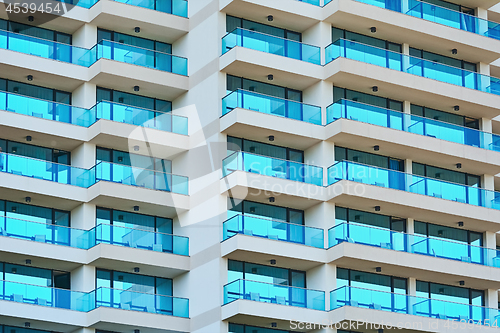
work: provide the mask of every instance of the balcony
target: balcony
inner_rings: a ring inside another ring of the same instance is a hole
[[[325,310],[325,293],[321,291],[276,284],[239,279],[224,285],[224,305],[240,299],[291,306],[323,311]]]
[[[32,241],[56,245],[67,246],[87,250],[101,243],[119,246],[129,247],[146,250],[169,253],[186,256],[189,256],[189,239],[186,237],[139,229],[106,224],[100,224],[89,230],[85,230],[56,225],[18,219],[7,217],[0,217],[0,236]]]
[[[497,95],[500,95],[500,79],[431,61],[399,53],[344,39],[340,39],[326,47],[325,52],[325,60],[327,64],[340,57],[346,58],[407,73],[467,88]]]
[[[328,168],[328,184],[331,185],[341,180],[346,180],[409,192],[472,205],[500,210],[500,193],[483,189],[416,175],[406,173],[357,163],[348,161],[340,161]]]
[[[223,224],[223,241],[224,241],[238,234],[242,234],[252,236],[270,239],[305,245],[323,249],[324,247],[324,233],[322,229],[289,223],[284,221],[252,216],[238,214],[227,220]]]
[[[471,245],[461,242],[434,237],[430,237],[393,231],[389,229],[382,228],[356,223],[341,223],[329,229],[328,233],[329,247],[332,247],[341,243],[346,242],[405,252],[418,254],[476,264],[500,268],[500,257],[497,250]]]
[[[389,2],[384,0],[355,0],[360,2],[398,12],[454,28],[470,32],[491,38],[500,39],[500,23],[489,21],[467,14],[433,4],[415,0],[406,0]]]
[[[233,48],[237,46],[286,57],[308,62],[313,64],[320,65],[321,59],[321,49],[318,47],[302,43],[292,40],[282,38],[258,32],[239,28],[237,28],[225,35],[222,39],[222,54],[224,54]]]
[[[0,153],[0,171],[16,175],[28,177],[81,187],[88,188],[99,181],[106,181],[151,189],[188,195],[188,178],[186,177],[162,172],[106,162],[100,162],[90,169],[84,169],[18,155]]]
[[[235,109],[240,108],[268,114],[306,122],[314,124],[321,125],[321,107],[311,105],[291,100],[284,99],[245,90],[239,89],[238,90],[231,92],[222,99],[222,116],[223,116]]]
[[[426,317],[446,320],[461,321],[466,323],[470,320],[476,324],[490,326],[497,326],[496,320],[499,313],[498,309],[484,307],[435,299],[407,295],[355,287],[343,286],[330,292],[330,305],[332,310],[345,306],[357,307]]]
[[[88,312],[99,307],[106,307],[119,308],[125,310],[139,311],[186,318],[189,318],[189,300],[184,298],[146,293],[129,290],[123,290],[101,287],[88,293],[42,286],[33,285],[15,282],[0,280],[1,290],[0,294],[1,300],[65,309],[84,312]]]
[[[0,30],[0,48],[45,58],[73,64],[85,67],[89,67],[101,58],[108,59],[181,75],[187,76],[188,70],[187,59],[158,51],[123,44],[106,40],[100,42],[90,49],[86,49],[70,45],[24,35],[2,30]]]
[[[348,119],[408,132],[466,145],[494,151],[500,151],[500,136],[491,133],[483,132],[478,130],[419,116],[413,115],[349,100],[342,99],[327,107],[327,123],[329,124],[340,118]]]
[[[0,287],[1,285],[0,294],[1,300],[11,301],[21,303],[43,306],[57,308],[86,312],[93,310],[95,307],[95,299],[93,293],[87,293],[43,286],[34,285],[15,282],[0,280]]]
[[[128,290],[115,289],[104,287],[100,287],[91,293],[95,293],[95,307],[105,307],[118,308],[124,310],[128,310],[152,313],[187,318],[189,317],[189,300],[185,298],[181,298],[177,297],[133,291],[133,287]]]
[[[323,186],[323,168],[297,162],[243,152],[235,152],[223,160],[222,165],[223,178],[235,171],[239,170],[251,173],[301,182],[319,186]]]
[[[320,6],[320,0],[298,0],[298,1],[310,4],[317,6]]]
[[[184,135],[188,135],[188,118],[163,112],[145,109],[122,104],[105,101],[100,102],[90,109],[79,108],[71,105],[63,104],[12,93],[0,91],[0,109],[11,112],[80,126],[85,127],[89,127],[100,119],[105,119],[113,121],[165,131]]]

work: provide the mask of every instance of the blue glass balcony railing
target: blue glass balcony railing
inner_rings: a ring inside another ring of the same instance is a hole
[[[153,170],[139,168],[131,166],[106,162],[100,162],[94,167],[95,169],[96,181],[106,181],[147,188],[157,190],[170,192],[187,195],[188,193],[188,178],[183,176],[176,175]]]
[[[318,47],[306,44],[296,41],[278,37],[258,32],[239,28],[237,28],[227,34],[222,39],[222,54],[224,54],[233,48],[237,46],[291,58],[308,62],[319,65],[321,61],[320,48]]]
[[[73,106],[35,98],[8,92],[0,91],[0,110],[8,111],[25,115],[67,123],[85,127],[89,127],[100,119],[104,119],[166,131],[184,135],[188,135],[188,118],[163,112],[145,109],[113,102],[103,101],[100,102],[90,109],[86,109]]]
[[[152,50],[105,40],[103,40],[97,44],[97,59],[103,58],[131,64],[155,69],[185,76],[188,74],[187,60],[188,59],[161,52]]]
[[[64,3],[67,4],[82,7],[88,9],[90,8],[98,2],[100,0],[60,0],[56,0],[54,1],[59,1]]]
[[[353,181],[365,184],[400,190],[433,197],[489,208],[500,210],[500,193],[483,189],[440,180],[377,167],[348,161],[340,161],[328,168],[328,185],[331,185],[342,179]]]
[[[350,223],[341,223],[329,229],[328,233],[329,247],[332,247],[341,243],[346,242],[365,245],[387,249],[424,255],[465,262],[500,268],[500,251],[471,245],[461,242],[435,237],[427,237],[420,235],[403,233],[384,228],[377,227],[364,224],[348,222]]]
[[[189,256],[189,238],[185,237],[146,230],[106,224],[100,224],[89,230],[85,230],[38,222],[17,219],[4,216],[0,218],[0,236],[8,237],[50,244],[66,246],[87,250],[98,244],[102,243],[114,245],[175,254],[185,256]]]
[[[247,280],[239,279],[229,283],[224,286],[224,305],[239,299],[261,302],[300,307],[324,311],[325,309],[325,293],[320,291],[283,285]]]
[[[325,61],[328,63],[340,57],[342,57],[375,65],[443,82],[493,94],[500,95],[500,79],[484,75],[474,72],[415,57],[410,56],[365,44],[343,39],[339,39],[325,48]]]
[[[223,224],[223,242],[237,234],[241,234],[294,243],[301,244],[318,248],[324,248],[324,233],[323,229],[316,228],[290,223],[284,221],[248,215],[244,215],[238,214],[227,220]]]
[[[327,124],[341,118],[349,119],[417,134],[436,138],[457,143],[495,151],[500,151],[500,136],[495,134],[484,132],[474,129],[437,120],[404,113],[371,105],[348,100],[342,99],[327,107]]]
[[[107,181],[129,185],[170,192],[187,195],[189,186],[187,177],[124,165],[105,162],[100,162],[90,169],[84,169],[18,155],[0,153],[0,172],[4,172],[22,176],[34,178],[87,188],[99,181]]]
[[[391,1],[381,0],[355,0],[357,1],[391,10],[427,20],[447,26],[478,34],[495,39],[500,39],[500,23],[489,21],[471,15],[433,4],[416,0],[395,0]]]
[[[35,305],[79,311],[87,312],[93,310],[95,307],[95,299],[92,292],[88,293],[68,290],[36,285],[27,284],[9,281],[0,280],[0,299],[3,300]]]
[[[188,74],[188,62],[186,58],[180,57],[165,53],[110,41],[103,40],[90,49],[87,49],[34,37],[2,30],[0,30],[0,48],[60,61],[86,67],[89,67],[99,59],[103,58],[173,73],[185,76]]]
[[[320,6],[320,1],[318,0],[299,0],[297,1],[308,3],[313,5]]]
[[[106,224],[100,224],[88,232],[95,234],[95,243],[99,244],[102,243],[120,246],[129,247],[153,251],[171,253],[185,256],[189,256],[189,238],[186,237],[139,229]]]
[[[172,0],[168,1],[160,0],[114,0],[120,2],[131,5],[140,7],[154,10],[187,18],[188,16],[188,0]]]
[[[0,280],[0,299],[22,303],[87,312],[95,309],[99,307],[109,307],[174,316],[188,318],[189,316],[189,300],[184,298],[145,293],[129,290],[123,290],[101,287],[88,293],[42,286],[26,284],[22,283]]]
[[[224,177],[237,170],[285,179],[311,184],[319,186],[323,186],[323,168],[297,162],[244,152],[235,152],[224,159],[222,169]]]
[[[449,301],[413,296],[382,291],[348,286],[344,286],[330,292],[330,300],[331,310],[345,306],[349,306],[379,310],[413,315],[439,319],[467,322],[470,320],[477,324],[489,326],[498,326],[499,309],[489,308],[462,303],[457,303]]]
[[[321,125],[321,107],[311,105],[291,100],[284,99],[245,90],[239,89],[238,90],[231,92],[222,99],[222,116],[230,112],[236,108],[241,108],[259,112],[283,117],[308,122],[314,124]]]
[[[187,318],[189,317],[189,300],[185,298],[139,292],[138,291],[115,289],[104,287],[100,287],[95,290],[96,307],[108,307],[126,310],[138,311]]]

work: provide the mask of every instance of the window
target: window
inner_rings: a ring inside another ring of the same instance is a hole
[[[227,136],[228,148],[228,155],[236,151],[241,151],[259,155],[302,163],[304,162],[304,155],[303,151],[293,149],[249,140]]]
[[[61,271],[20,265],[7,263],[0,263],[0,276],[2,280],[10,281],[19,283],[28,284],[46,287],[51,287],[70,290],[70,273]],[[11,287],[15,289],[15,286]]]
[[[72,35],[64,33],[33,26],[21,23],[0,19],[0,30],[4,30],[9,31],[20,34],[34,37],[65,44],[72,45]]]
[[[394,43],[384,40],[360,34],[346,30],[337,28],[332,26],[332,42],[336,42],[339,39],[344,39],[360,43],[365,44],[395,52],[400,53],[402,52],[402,48],[401,44]]]
[[[103,224],[109,224],[129,228],[147,231],[158,232],[169,234],[173,234],[173,224],[172,219],[147,215],[128,212],[98,207],[96,210],[96,225]]]
[[[343,88],[338,87],[334,87],[333,89],[334,103],[339,101],[341,99],[351,100],[360,103],[367,104],[397,111],[403,112],[403,102],[364,93]]]
[[[389,292],[401,294],[407,294],[407,280],[403,278],[378,274],[359,271],[337,267],[337,288],[345,286],[349,286],[385,292]]]
[[[441,0],[422,0],[422,1],[442,7],[461,12],[470,15],[474,16],[476,14],[475,13],[474,9],[445,1]]]
[[[116,42],[127,45],[134,46],[150,50],[157,51],[164,53],[171,54],[172,52],[172,45],[167,43],[160,42],[135,36],[128,35],[112,31],[110,31],[98,28],[97,33],[97,43],[99,43],[103,40],[106,40]]]
[[[460,287],[420,281],[416,280],[417,291],[416,296],[456,303],[468,304],[478,306],[484,306],[485,299],[484,298],[484,291]]]
[[[0,216],[14,219],[25,220],[41,223],[70,227],[70,212],[51,208],[42,207],[15,202],[0,200]],[[0,223],[0,228],[5,228],[5,226]]]
[[[474,175],[460,172],[427,165],[413,162],[412,167],[413,174],[432,178],[459,184],[481,188],[481,177],[477,175]]]
[[[246,30],[256,31],[262,33],[274,36],[296,41],[301,42],[302,37],[301,33],[279,28],[272,26],[259,23],[227,15],[226,14],[226,28],[227,32],[231,32],[237,28],[242,28]]]
[[[306,272],[271,266],[260,265],[251,263],[232,260],[228,260],[228,281],[231,282],[240,279],[250,280],[259,282],[306,288]]]
[[[335,209],[335,213],[336,225],[343,223],[351,223],[349,222],[364,224],[381,228],[389,229],[394,231],[401,232],[406,232],[406,219],[395,217],[378,214],[367,212],[336,206]]]
[[[276,329],[272,329],[259,327],[240,324],[229,323],[229,333],[293,333],[290,331],[288,331]]]
[[[255,202],[245,200],[234,206],[234,199],[228,198],[229,217],[236,215],[236,213],[253,216],[260,217],[266,217],[275,220],[279,220],[288,222],[293,224],[304,225],[304,211],[295,209],[277,206]]]
[[[482,233],[475,232],[456,228],[428,223],[424,222],[416,221],[414,223],[414,230],[415,234],[423,235],[427,237],[431,237],[442,238],[454,241],[468,244],[476,246],[483,246],[483,237]]]
[[[280,98],[285,99],[302,102],[302,93],[301,91],[288,88],[265,83],[231,75],[227,75],[227,92],[228,94],[235,90],[240,89],[259,93]]]
[[[132,94],[105,88],[97,87],[96,91],[97,93],[97,102],[104,101],[108,101],[116,103],[123,104],[146,109],[159,111],[164,112],[172,112],[172,102],[149,97]]]
[[[108,162],[116,164],[131,166],[139,168],[153,170],[166,173],[172,173],[172,165],[171,161],[158,158],[121,151],[99,147],[96,147],[96,163],[102,162]]]
[[[404,161],[402,160],[374,154],[341,147],[335,146],[335,161],[340,161],[345,160],[387,169],[395,170],[400,171],[404,171]]]
[[[57,333],[55,332],[29,328],[25,328],[10,326],[6,326],[0,325],[0,332],[5,333]]]
[[[475,129],[479,129],[479,120],[472,118],[455,114],[437,110],[411,104],[411,113],[419,116],[433,119],[448,123]]]
[[[476,64],[457,59],[441,55],[410,47],[410,56],[411,56],[431,61],[454,67],[463,69],[474,72],[477,72],[477,68]]]
[[[0,139],[0,147],[2,151],[10,154],[23,156],[57,163],[67,165],[71,164],[70,152],[63,151],[56,149],[42,147],[18,142]]]
[[[5,79],[0,79],[0,91],[3,91],[16,94],[35,98],[70,105],[71,103],[71,93],[53,89],[38,86]]]

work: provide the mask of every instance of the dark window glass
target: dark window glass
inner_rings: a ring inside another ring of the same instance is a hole
[[[481,306],[484,306],[484,291],[476,290],[460,287],[440,284],[428,282],[417,281],[417,296],[457,303],[470,304]]]
[[[412,56],[426,60],[446,65],[464,69],[475,72],[477,72],[477,67],[475,64],[471,63],[461,60],[442,55],[426,51],[413,48],[410,47],[410,56]]]
[[[96,225],[101,224],[108,224],[140,230],[165,233],[168,234],[173,234],[173,223],[172,219],[165,218],[141,214],[97,207],[96,212]]]
[[[70,289],[70,273],[68,272],[54,271],[49,269],[6,263],[0,263],[0,279],[15,282],[46,287],[54,287],[64,289]]]
[[[364,35],[346,30],[337,28],[332,26],[332,42],[336,42],[340,38],[356,42],[373,46],[378,48],[385,49],[396,52],[400,53],[402,52],[402,48],[401,44],[399,44],[380,39],[370,36]]]
[[[143,96],[133,94],[99,87],[97,87],[96,92],[96,96],[97,102],[103,101],[109,101],[141,108],[165,112],[170,112],[172,109],[172,103],[169,101],[162,100],[154,98]]]
[[[132,166],[134,167],[159,171],[167,173],[172,173],[172,165],[171,161],[142,155],[99,147],[96,147],[96,164],[102,161],[117,164]]]
[[[300,91],[284,87],[274,85],[267,83],[252,80],[244,78],[227,75],[227,94],[238,89],[242,89],[259,93],[284,99],[294,100],[295,101],[302,102],[302,92]]]
[[[471,175],[464,173],[460,172],[422,164],[413,162],[412,167],[413,174],[432,178],[455,183],[469,186],[480,187],[480,176],[475,175]]]
[[[226,14],[226,28],[227,32],[231,32],[237,28],[242,28],[248,30],[255,31],[266,34],[278,37],[297,41],[301,42],[301,33],[291,31],[260,23],[243,19],[237,18]]]
[[[71,93],[38,86],[20,82],[4,79],[0,79],[0,91],[4,91],[21,95],[50,101],[67,104],[71,104]]]
[[[0,147],[3,151],[11,154],[29,157],[46,161],[51,162],[61,163],[66,165],[70,165],[70,152],[67,152],[54,149],[36,146],[23,143],[5,140],[0,139]]]
[[[402,294],[407,294],[407,280],[403,278],[394,277],[386,275],[365,272],[341,268],[337,267],[337,287],[347,286],[348,285],[354,287],[374,290],[386,292],[390,292]]]
[[[479,129],[479,120],[472,118],[450,113],[429,108],[415,105],[411,104],[411,113],[418,116],[429,118],[449,123],[476,129]]]
[[[354,162],[373,166],[378,167],[400,171],[404,171],[404,165],[403,161],[390,158],[385,156],[373,154],[345,148],[339,147],[335,147],[335,160],[338,161],[345,160]]]
[[[242,151],[250,153],[286,160],[290,160],[296,162],[303,163],[304,159],[304,155],[303,151],[268,144],[244,139],[235,138],[228,136],[228,153],[234,152],[237,147],[242,147]]]
[[[419,221],[414,221],[414,233],[428,237],[442,238],[473,245],[478,246],[483,246],[483,236],[481,233],[445,226],[428,223]]]
[[[171,44],[156,41],[135,36],[120,33],[102,29],[98,28],[97,35],[97,43],[99,43],[103,40],[107,40],[116,42],[127,45],[134,46],[142,48],[172,54],[172,48]]]
[[[115,271],[110,271],[102,269],[96,269],[96,288],[103,287],[125,290],[128,290],[145,293],[172,296],[173,292],[173,285],[171,279],[150,276],[130,273]],[[122,298],[121,302],[125,302]]]
[[[25,24],[6,20],[0,19],[0,29],[10,31],[21,34],[34,37],[66,44],[72,44],[72,35],[64,33],[46,29]]]
[[[350,100],[361,103],[380,107],[402,112],[403,110],[403,102],[399,101],[392,100],[378,96],[368,94],[356,91],[338,87],[333,87],[333,96],[334,102],[344,99]]]
[[[245,200],[236,205],[233,205],[232,199],[228,197],[228,209],[234,212],[241,213],[245,215],[260,216],[278,220],[287,221],[287,222],[302,225],[304,224],[304,211],[295,209],[277,206],[255,202]]]
[[[292,270],[284,268],[276,267],[244,262],[236,262],[232,260],[228,260],[229,282],[233,281],[236,279],[243,279],[256,281],[266,283],[277,284],[306,288],[305,272]]]

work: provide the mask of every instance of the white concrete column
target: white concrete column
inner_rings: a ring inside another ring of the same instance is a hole
[[[481,180],[483,188],[489,190],[493,191],[495,189],[494,180],[494,176],[492,175],[482,175]]]
[[[492,125],[492,119],[485,118],[481,118],[480,121],[480,130],[487,133],[491,133],[493,132]],[[481,144],[481,146],[486,148],[490,147],[493,142],[493,136],[490,134],[485,134],[480,136]]]
[[[414,219],[412,218],[407,218],[406,232],[409,234],[414,234]]]
[[[96,85],[91,83],[86,82],[81,85],[75,89],[72,93],[72,105],[83,108],[88,109],[92,108],[96,103]]]
[[[410,277],[409,279],[408,277],[408,294],[411,296],[416,296],[416,278],[414,278]],[[409,302],[408,306],[409,314],[412,314],[413,308],[413,307],[416,302],[415,298],[410,298],[408,304]]]
[[[321,141],[315,145],[305,150],[304,155],[305,159],[305,163],[321,167],[323,167],[323,184],[327,186],[328,176],[328,167],[334,164],[334,143],[327,141]]]
[[[485,240],[484,247],[485,247],[489,249],[496,249],[497,244],[496,241],[496,232],[486,231],[484,235]]]
[[[477,64],[477,72],[482,75],[478,80],[478,89],[482,90],[483,91],[488,90],[491,84],[490,75],[490,65],[486,63],[481,62]]]
[[[89,169],[95,165],[96,161],[96,145],[91,143],[86,142],[82,144],[76,148],[71,152],[71,165],[77,167]]]
[[[327,117],[326,108],[333,103],[333,85],[331,82],[321,81],[313,85],[303,91],[303,99],[304,103],[322,107],[321,108],[321,114],[322,124],[325,125],[327,124]]]
[[[336,289],[336,265],[324,264],[311,269],[306,272],[306,285],[308,289],[312,289],[316,290],[325,291],[325,310],[328,311],[330,310],[330,291]]]
[[[85,24],[75,32],[72,36],[72,41],[74,46],[76,46],[88,49],[92,48],[97,42],[97,26],[89,24]]]
[[[409,101],[404,101],[403,104],[403,113],[404,111],[403,120],[403,129],[404,131],[408,131],[411,124],[411,102]]]
[[[306,226],[308,226],[323,229],[324,231],[324,248],[328,248],[328,230],[335,225],[335,205],[327,202],[323,202],[316,205],[306,210],[305,211],[305,222]]]
[[[491,308],[497,309],[498,307],[498,290],[496,289],[487,289],[486,292],[486,304],[485,302],[486,307]]]
[[[95,329],[93,328],[80,328],[71,332],[72,333],[94,333],[95,331]]]
[[[410,190],[409,186],[410,188],[412,178],[411,174],[413,173],[412,169],[412,165],[413,161],[410,159],[405,159],[404,162],[404,168],[405,176],[404,174],[405,184],[405,190],[408,191]]]
[[[94,266],[88,265],[83,265],[71,271],[71,290],[85,292],[89,292],[95,289],[96,274],[96,270]]]
[[[403,43],[402,46],[402,52],[404,56],[403,57],[402,67],[403,71],[406,71],[410,66],[410,60],[409,56],[410,52],[410,45],[406,43]]]
[[[89,230],[96,225],[96,205],[88,203],[83,203],[71,211],[71,227],[80,229]]]
[[[324,22],[319,22],[308,29],[302,33],[302,40],[304,43],[320,47],[321,49],[320,54],[321,52],[321,64],[325,64],[325,57],[324,48],[332,43],[332,27],[330,23]]]
[[[406,55],[409,55],[410,53],[410,45],[407,43],[403,43],[402,46],[402,53]]]

